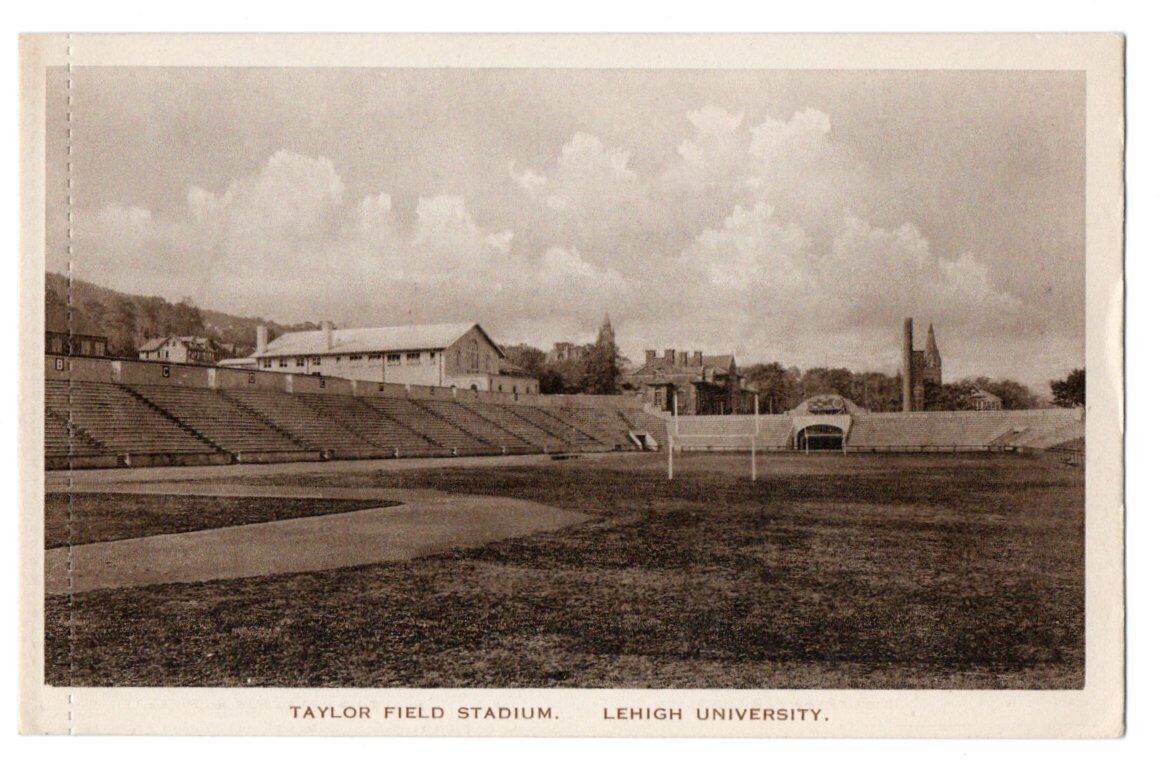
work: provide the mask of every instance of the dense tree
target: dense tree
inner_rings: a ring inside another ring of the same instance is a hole
[[[834,394],[853,399],[853,387],[854,377],[852,372],[845,368],[825,368],[819,367],[806,370],[801,378],[801,384],[803,399],[819,395]]]
[[[590,352],[584,356],[583,363],[581,392],[602,395],[613,395],[619,392],[618,383],[619,377],[617,347],[597,345],[590,347]]]
[[[862,407],[875,412],[900,411],[902,402],[901,376],[874,372],[855,373],[846,368],[816,367],[802,372],[795,367],[787,368],[776,362],[742,368],[742,373],[758,391],[762,411],[785,411],[794,407],[803,400],[816,395],[833,394],[842,395]],[[1013,380],[978,377],[940,386],[928,384],[924,392],[927,408],[935,410],[962,410],[975,408],[970,397],[976,387],[999,396],[1005,409],[1031,409],[1041,405],[1040,399],[1027,387]]]
[[[877,372],[855,373],[852,388],[852,400],[859,405],[874,412],[900,411],[902,403],[902,382],[900,374],[891,376]]]
[[[791,394],[788,388],[789,379],[787,370],[778,362],[759,364],[740,370],[758,392],[760,409],[765,412],[781,412],[795,404],[789,404]]]
[[[543,351],[524,343],[518,345],[504,346],[503,351],[508,361],[525,370],[536,377],[540,375],[546,364],[547,354]]]
[[[540,392],[546,394],[559,394],[567,392],[565,388],[565,384],[561,372],[555,368],[547,367],[538,374]]]
[[[537,376],[541,392],[549,394],[565,393],[569,394],[580,393],[607,395],[619,394],[620,368],[620,355],[609,320],[605,318],[595,343],[582,347],[574,357],[560,360],[551,359],[546,352],[526,344],[508,346],[503,349],[509,360]]]
[[[927,380],[924,384],[924,405],[926,410],[949,411],[971,410],[975,407],[970,396],[975,392],[975,385],[966,381],[939,385]]]
[[[784,368],[778,361],[741,368],[741,372],[758,391],[762,412],[781,412],[794,408],[804,399],[815,395],[832,394],[841,395],[872,411],[895,411],[901,408],[901,378],[876,372],[854,373],[845,368],[813,368],[802,373],[797,367]]]
[[[619,392],[618,384],[620,375],[619,366],[620,353],[615,341],[614,333],[609,317],[605,316],[595,343],[587,347],[582,359],[582,392],[601,395],[613,395]]]
[[[1085,370],[1081,368],[1072,371],[1067,377],[1062,380],[1051,381],[1050,385],[1052,390],[1054,403],[1061,407],[1076,407],[1085,405]]]
[[[1004,410],[1017,410],[1038,408],[1041,404],[1040,398],[1025,385],[1010,379],[995,380],[985,377],[978,377],[962,381],[1000,397]]]

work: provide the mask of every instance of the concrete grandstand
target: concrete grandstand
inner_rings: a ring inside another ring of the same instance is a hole
[[[48,469],[251,462],[277,462],[406,457],[431,457],[634,450],[665,442],[667,422],[644,412],[636,401],[622,397],[549,396],[386,384],[337,378],[186,365],[48,355],[46,359],[45,424],[45,456]]]
[[[335,378],[187,365],[47,355],[46,359],[45,454],[47,469],[101,467],[314,461],[321,460],[588,452],[653,449],[665,446],[672,435],[679,451],[737,451],[755,447],[762,451],[838,449],[849,451],[1033,451],[1054,449],[1073,454],[1082,452],[1084,425],[1082,410],[1060,409],[993,411],[870,413],[849,405],[833,412],[808,405],[786,414],[662,417],[632,398],[617,396],[555,396],[398,385]]]
[[[1071,449],[1076,442],[1083,443],[1085,424],[1082,409],[1037,409],[1004,411],[967,411],[817,414],[745,415],[718,417],[678,417],[673,426],[679,436],[678,449],[686,451],[735,450],[745,448],[755,434],[757,450],[819,449],[815,441],[829,444],[819,448],[866,452],[975,451],[1034,451],[1054,448]]]

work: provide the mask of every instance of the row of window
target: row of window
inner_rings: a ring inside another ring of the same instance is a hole
[[[403,356],[405,365],[422,365],[422,352],[409,352],[404,354],[398,353],[337,356],[333,357],[335,363],[345,362],[349,364],[360,363],[382,362],[389,366],[401,365]],[[269,358],[261,359],[261,368],[271,368],[277,363],[278,367],[285,368],[289,366],[289,362],[294,361],[294,366],[299,367],[321,365],[321,356],[298,356],[296,357],[281,357],[276,360]],[[436,363],[437,352],[428,352],[426,360],[428,364]]]
[[[431,351],[424,354],[417,352],[378,354],[355,354],[332,357],[336,363],[358,364],[383,363],[388,366],[407,365],[433,364],[437,362],[437,352]],[[269,358],[261,360],[261,367],[267,369],[276,366],[286,369],[293,360],[296,367],[321,366],[320,356],[298,356],[273,359]],[[476,372],[481,369],[483,358],[475,339],[470,345],[470,350],[463,356],[461,350],[455,351],[455,369],[462,369],[463,360],[468,371]]]
[[[503,384],[499,383],[496,389],[500,392],[505,392],[505,387]],[[520,392],[518,385],[512,385],[512,392],[516,394]],[[527,385],[524,392],[528,394],[534,393],[531,386]]]
[[[93,340],[57,335],[50,335],[46,334],[46,349],[47,353],[88,356],[107,356],[107,349],[104,340]]]

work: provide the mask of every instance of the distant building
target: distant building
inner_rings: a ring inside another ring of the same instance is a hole
[[[71,320],[67,306],[57,303],[46,304],[45,349],[46,354],[73,356],[105,357],[109,355],[109,345],[107,337],[99,333],[99,330],[80,320]]]
[[[203,365],[215,365],[226,353],[227,349],[220,348],[213,340],[203,337],[170,335],[150,339],[138,349],[139,359],[147,361],[164,361],[173,363]]]
[[[584,358],[586,346],[569,342],[555,342],[551,356],[553,361],[564,361]]]
[[[538,393],[538,381],[527,372],[507,362],[501,349],[477,323],[415,325],[388,327],[337,329],[329,322],[324,322],[319,330],[288,332],[268,342],[266,325],[257,327],[256,352],[248,359],[232,359],[225,363],[230,366],[250,366],[250,360],[257,369],[389,383],[520,393]]]
[[[925,410],[925,387],[927,382],[942,386],[942,362],[935,337],[933,324],[928,327],[925,350],[913,350],[913,321],[911,317],[904,320],[902,354],[903,412]]]
[[[968,396],[968,400],[974,409],[980,411],[997,411],[1003,409],[1002,399],[986,390],[976,387]]]
[[[615,347],[615,335],[609,314],[605,314],[594,346],[569,342],[555,342],[549,356],[550,362],[558,362],[576,360],[580,361],[584,359],[589,349],[608,344]],[[631,360],[621,354],[616,357],[616,364],[621,378],[625,378],[633,369]]]
[[[664,411],[676,411],[680,414],[724,414],[752,411],[752,391],[748,389],[742,376],[738,373],[734,355],[706,355],[701,351],[675,353],[675,349],[666,349],[661,356],[653,350],[645,351],[645,363],[625,377],[625,382],[638,392],[645,401]]]
[[[511,362],[503,357],[499,362],[499,371],[500,379],[495,378],[491,383],[491,390],[512,393],[539,393],[539,381],[531,372]]]

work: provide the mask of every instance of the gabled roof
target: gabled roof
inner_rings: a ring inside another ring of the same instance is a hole
[[[167,335],[149,339],[143,345],[138,348],[138,352],[149,352],[157,350],[168,343],[172,340],[177,340],[179,344],[189,349],[194,348],[209,350],[214,350],[217,344],[208,338],[192,336],[181,336]]]
[[[1002,402],[1002,399],[998,396],[976,385],[968,395],[973,398],[979,398]]]
[[[710,369],[715,374],[725,375],[730,373],[733,367],[734,358],[732,354],[704,355],[701,364],[694,364],[690,354],[687,365],[681,365],[675,362],[669,362],[665,356],[658,356],[633,371],[630,376],[656,375],[701,376],[704,369]]]
[[[474,328],[479,329],[493,347],[504,357],[503,352],[477,323],[448,323],[383,327],[342,329],[332,329],[332,343],[330,348],[325,346],[325,330],[315,330],[284,333],[270,342],[265,353],[255,353],[257,357],[304,355],[374,353],[395,351],[444,350]]]
[[[151,352],[157,350],[168,342],[170,338],[166,336],[148,339],[143,345],[138,348],[138,352]]]
[[[499,363],[499,374],[510,376],[533,377],[531,372],[520,366],[503,358]]]

